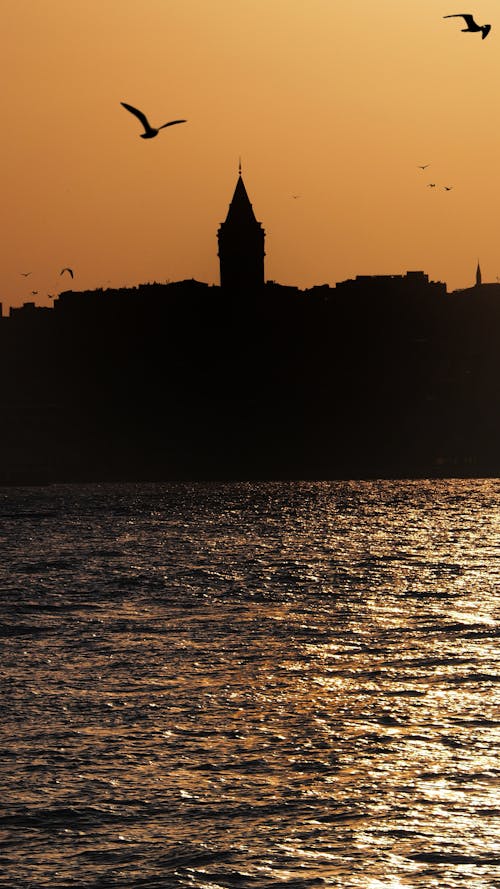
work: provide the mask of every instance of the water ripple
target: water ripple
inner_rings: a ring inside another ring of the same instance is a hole
[[[403,886],[484,889],[500,884],[500,836],[498,832],[499,662],[500,481],[477,481],[84,486],[1,490],[2,683],[0,861],[0,888],[53,889],[250,889],[332,887],[347,889],[399,889]]]

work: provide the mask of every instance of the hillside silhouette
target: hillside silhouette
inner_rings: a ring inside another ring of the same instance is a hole
[[[399,276],[366,277],[304,291],[271,283],[253,289],[211,286],[192,280],[130,288],[61,293],[51,309],[28,303],[0,319],[1,408],[4,421],[0,447],[0,477],[3,483],[54,481],[273,478],[409,477],[500,474],[500,348],[500,285],[479,283],[463,292],[448,293],[444,284],[429,281],[421,271]]]

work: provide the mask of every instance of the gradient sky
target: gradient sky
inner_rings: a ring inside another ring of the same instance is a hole
[[[453,288],[471,285],[479,257],[485,281],[500,278],[500,234],[497,220],[500,203],[500,115],[497,98],[500,81],[500,7],[497,0],[479,0],[468,5],[478,22],[493,24],[489,38],[461,33],[462,19],[442,19],[464,5],[436,0],[109,0],[0,0],[2,27],[2,154],[0,299],[6,307],[31,300],[43,305],[71,282],[58,271],[67,264],[75,269],[74,289],[129,285],[191,277],[218,284],[216,230],[227,214],[241,156],[245,183],[257,217],[266,230],[266,278],[303,287],[339,281],[357,274],[397,274],[419,268]],[[189,123],[162,131],[155,140],[141,140],[139,123],[119,105],[121,100],[144,109],[153,124],[185,116]]]

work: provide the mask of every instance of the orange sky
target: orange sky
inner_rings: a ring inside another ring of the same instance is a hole
[[[363,274],[394,273],[420,268],[452,288],[471,285],[478,257],[486,281],[500,276],[500,239],[497,233],[497,209],[500,205],[498,85],[500,81],[500,9],[497,0],[478,0],[470,7],[479,22],[493,24],[489,38],[461,33],[462,19],[442,19],[460,4],[435,0],[109,0],[0,0],[2,27],[2,154],[0,299],[6,307],[32,299],[42,305],[70,283],[58,273],[65,264],[75,268],[75,290],[191,277],[218,284],[216,232],[228,209],[241,154],[244,178],[256,215],[266,230],[266,278],[305,287]],[[122,100],[144,109],[154,124],[185,116],[189,123],[162,131],[155,140],[141,140],[139,123],[119,105]],[[416,166],[431,163],[424,173]]]

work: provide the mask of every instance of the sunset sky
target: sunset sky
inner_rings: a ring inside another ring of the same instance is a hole
[[[500,7],[497,0],[478,0],[468,7],[480,24],[492,23],[490,36],[461,33],[462,20],[442,17],[461,10],[461,4],[436,0],[111,0],[0,0],[2,19],[2,154],[0,299],[5,307],[31,300],[43,305],[71,282],[58,271],[68,265],[75,269],[74,289],[132,285],[146,281],[191,278],[218,284],[217,227],[224,220],[236,182],[240,155],[249,198],[266,231],[266,278],[302,287],[335,282],[360,274],[398,274],[420,268],[452,289],[471,285],[479,257],[485,281],[500,278],[500,114],[497,97],[500,80]],[[188,118],[188,123],[163,130],[156,139],[142,140],[140,123],[119,105],[121,100],[140,107],[157,126],[172,118]]]

